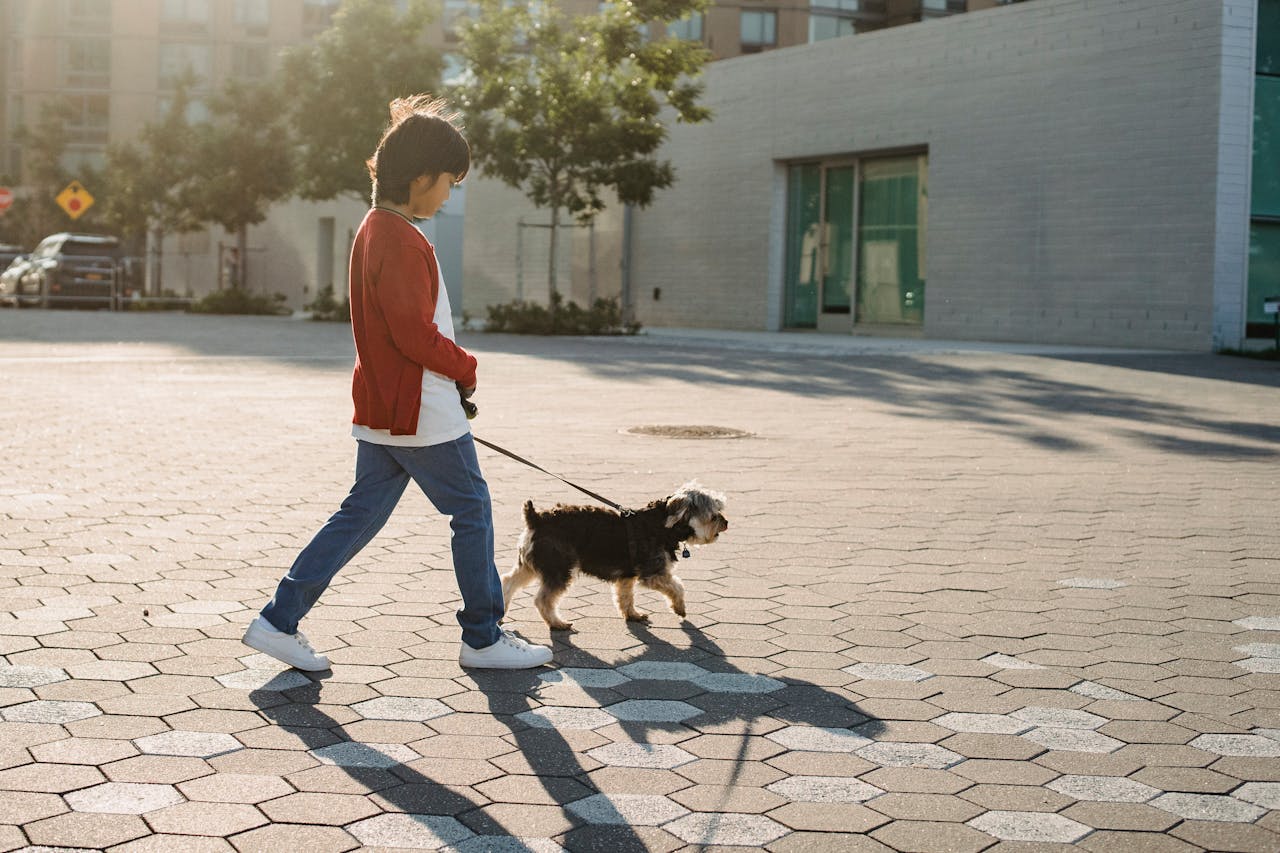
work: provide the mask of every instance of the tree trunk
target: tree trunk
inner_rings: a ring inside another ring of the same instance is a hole
[[[160,226],[155,226],[147,230],[145,266],[145,281],[144,292],[148,295],[160,297],[163,293],[162,263],[163,255],[164,228]]]
[[[237,286],[247,288],[247,225],[241,225],[237,232],[237,263],[236,278]]]
[[[559,206],[553,206],[551,210],[550,244],[549,249],[549,310],[554,317],[556,310],[557,280],[557,256],[558,238]]]

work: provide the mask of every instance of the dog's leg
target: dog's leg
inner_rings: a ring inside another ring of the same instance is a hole
[[[558,602],[568,585],[551,587],[545,577],[535,598],[535,605],[544,620],[552,630],[572,630],[572,624],[564,620],[558,611]]]
[[[509,611],[512,599],[517,592],[538,578],[538,574],[522,559],[518,558],[515,567],[508,573],[501,577],[505,610]]]
[[[615,582],[614,589],[615,598],[619,612],[627,621],[648,621],[648,615],[636,609],[634,602],[634,593],[636,578],[632,577],[622,578]]]
[[[684,586],[678,577],[665,573],[644,578],[641,582],[643,585],[660,593],[667,597],[673,612],[682,617],[686,615]]]

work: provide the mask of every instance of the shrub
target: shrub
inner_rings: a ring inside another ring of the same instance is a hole
[[[231,288],[212,292],[191,304],[188,310],[193,313],[259,315],[280,315],[290,313],[284,304],[287,298],[284,294],[278,293],[271,296],[251,293],[243,288]]]
[[[312,321],[340,321],[349,323],[351,318],[349,298],[344,297],[341,303],[336,300],[333,285],[328,285],[319,291],[315,300],[304,308],[311,312]]]
[[[487,306],[487,318],[485,331],[519,334],[550,335],[609,335],[636,334],[640,328],[639,322],[623,323],[617,299],[597,299],[588,310],[571,301],[566,304],[559,293],[552,295],[552,309],[542,305],[517,300],[511,303]]]
[[[124,303],[129,311],[178,311],[188,309],[192,302],[191,298],[181,296],[171,289],[165,289],[162,296],[143,299],[130,299]]]

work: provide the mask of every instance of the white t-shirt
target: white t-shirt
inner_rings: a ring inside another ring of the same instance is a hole
[[[454,380],[424,369],[422,383],[422,393],[417,432],[412,435],[392,435],[389,430],[376,429],[353,423],[351,434],[359,440],[385,445],[419,447],[447,443],[466,435],[471,429],[461,406]],[[448,293],[441,272],[434,321],[442,335],[456,342]]]

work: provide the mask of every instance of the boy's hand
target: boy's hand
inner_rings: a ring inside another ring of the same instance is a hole
[[[454,382],[462,399],[466,400],[473,396],[476,390],[476,386],[465,387],[459,382]]]

